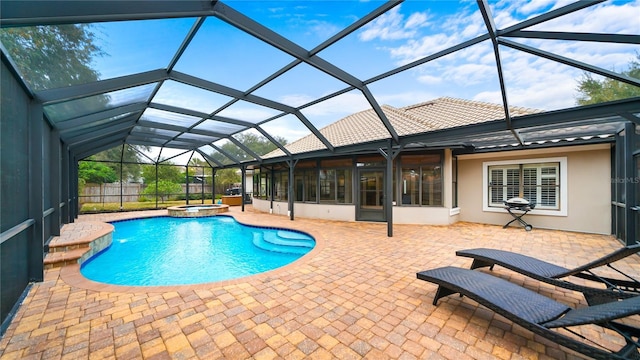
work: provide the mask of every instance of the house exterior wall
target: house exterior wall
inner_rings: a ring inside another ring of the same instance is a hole
[[[441,225],[448,225],[456,222],[457,217],[451,214],[450,209],[443,207],[409,207],[405,206],[403,207],[393,206],[393,224],[418,224]]]
[[[294,217],[298,216],[308,218],[315,218],[331,220],[351,221],[355,221],[355,205],[333,205],[323,204],[301,203],[296,202],[294,205]],[[288,203],[281,201],[274,201],[271,213],[279,215],[284,215],[288,216]],[[264,212],[270,212],[270,200],[266,200],[255,198],[253,200],[253,208]]]
[[[453,223],[457,221],[457,215],[451,213],[450,209],[442,207],[403,207],[393,206],[393,222],[397,224],[422,224],[445,225]],[[356,210],[354,205],[332,205],[322,204],[300,203],[296,202],[294,216],[332,220],[347,221],[356,221],[355,216]],[[288,215],[288,202],[275,201],[271,213],[279,215]],[[270,201],[261,199],[253,198],[253,205],[254,209],[264,212],[269,212],[270,208]]]
[[[253,180],[253,175],[254,175],[252,170],[248,170],[246,171],[245,182],[245,187],[244,192],[247,194],[251,194],[253,191],[253,185],[254,187]]]
[[[611,148],[609,144],[559,147],[555,148],[465,155],[458,156],[458,202],[460,210],[459,220],[472,222],[503,225],[514,218],[505,211],[492,212],[483,210],[483,163],[487,162],[566,157],[567,170],[565,175],[567,190],[566,204],[560,204],[566,208],[566,216],[538,215],[535,210],[522,217],[535,228],[543,228],[603,234],[611,234]]]

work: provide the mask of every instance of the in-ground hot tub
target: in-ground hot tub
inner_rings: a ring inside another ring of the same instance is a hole
[[[229,211],[229,205],[221,204],[203,204],[201,205],[190,205],[176,206],[167,208],[169,216],[174,217],[201,217],[210,216]]]

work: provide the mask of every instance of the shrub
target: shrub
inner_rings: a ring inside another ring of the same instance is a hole
[[[182,189],[182,185],[166,180],[162,180],[157,183],[157,194],[160,198],[162,203],[166,201],[170,195],[180,193]],[[145,195],[156,196],[156,183],[152,181],[141,193]]]

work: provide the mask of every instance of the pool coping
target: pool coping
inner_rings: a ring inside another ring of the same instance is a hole
[[[195,218],[213,216],[220,214],[229,213],[229,205],[223,204],[199,204],[197,205],[188,205],[172,206],[167,208],[168,216],[178,218]]]
[[[198,290],[203,290],[231,285],[246,283],[258,280],[263,280],[275,277],[281,273],[303,265],[311,260],[322,251],[325,245],[325,239],[321,236],[310,231],[298,229],[294,227],[289,228],[255,224],[248,223],[240,221],[233,215],[226,213],[215,216],[226,216],[231,217],[240,224],[253,227],[290,230],[308,234],[312,236],[316,243],[315,247],[308,253],[293,262],[283,266],[266,272],[234,279],[203,283],[179,285],[155,286],[132,286],[116,285],[97,282],[84,277],[80,271],[81,263],[67,265],[60,268],[60,278],[68,285],[88,290],[122,293],[157,293],[177,291]],[[120,221],[133,220],[140,218],[159,217],[166,217],[166,215],[157,215],[153,216],[147,216],[135,217],[128,219],[114,220],[114,222]]]

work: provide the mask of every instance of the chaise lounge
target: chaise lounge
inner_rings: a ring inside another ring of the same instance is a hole
[[[473,258],[471,269],[489,266],[491,271],[496,264],[531,278],[557,286],[577,291],[582,292],[590,305],[598,304],[636,296],[640,295],[640,282],[612,266],[612,263],[632,255],[640,251],[640,244],[627,246],[584,265],[571,269],[566,268],[524,255],[507,251],[483,248],[460,250],[456,252],[457,256]],[[590,271],[601,266],[606,266],[623,275],[627,279],[616,279],[599,276]],[[563,278],[573,276],[603,284],[606,289],[580,285],[568,281]]]
[[[560,345],[596,359],[640,359],[639,347],[640,328],[614,321],[633,315],[640,314],[640,296],[612,302],[575,309],[503,279],[481,272],[454,267],[444,267],[416,273],[418,279],[438,284],[438,288],[433,301],[434,306],[440,298],[456,293],[466,296],[528,330]],[[593,340],[586,339],[572,328],[574,327],[591,324],[615,331],[624,341],[625,345],[620,345],[620,349],[610,349],[598,344]]]

